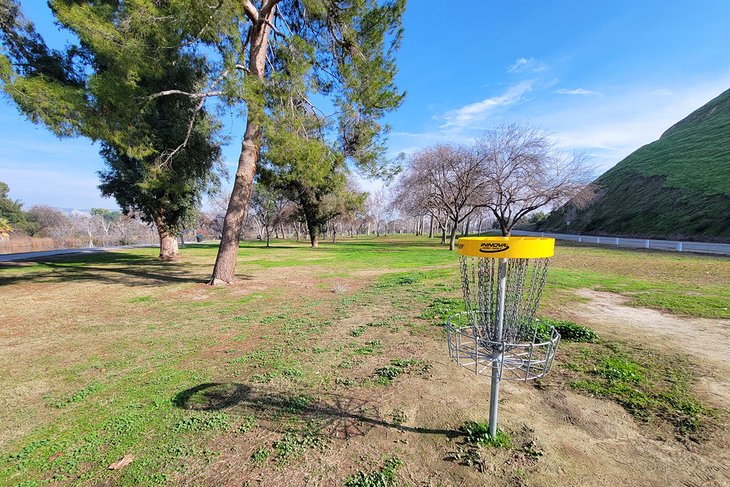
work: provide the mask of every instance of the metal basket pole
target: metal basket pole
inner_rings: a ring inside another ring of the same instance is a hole
[[[466,311],[449,317],[446,326],[450,351],[457,364],[472,370],[477,375],[491,375],[488,434],[496,438],[497,430],[500,381],[504,379],[525,381],[542,377],[550,370],[560,336],[552,326],[549,341],[536,343],[538,331],[534,318],[544,284],[549,259],[554,255],[554,238],[507,237],[464,237],[459,239],[458,251],[460,256],[461,277]]]
[[[499,386],[504,348],[503,335],[503,331],[505,308],[505,303],[507,264],[507,259],[503,258],[499,260],[498,277],[497,317],[495,341],[500,344],[492,364],[489,417],[489,433],[490,437],[494,438],[496,434],[498,412]]]

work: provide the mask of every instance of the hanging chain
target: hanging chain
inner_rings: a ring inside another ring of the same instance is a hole
[[[503,341],[514,344],[532,340],[535,328],[534,318],[546,280],[548,267],[550,259],[509,259],[507,269],[507,286],[505,290],[505,309],[502,333]],[[496,341],[497,303],[496,297],[498,274],[498,259],[460,256],[462,286],[466,310],[471,312],[474,322],[470,324],[475,327],[480,337],[487,341]]]

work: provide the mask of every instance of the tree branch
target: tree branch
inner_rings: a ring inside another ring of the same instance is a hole
[[[256,8],[251,2],[250,0],[246,0],[243,5],[246,16],[254,23],[258,23],[260,17],[259,12]]]
[[[205,99],[205,98],[213,96],[219,96],[225,93],[222,91],[213,91],[197,93],[192,93],[174,89],[172,90],[167,90],[150,95],[147,99],[155,99],[164,96],[172,95],[177,94],[186,96],[190,98],[196,99],[201,98]]]

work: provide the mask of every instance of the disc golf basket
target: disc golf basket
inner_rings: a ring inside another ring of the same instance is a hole
[[[544,285],[550,258],[554,252],[554,239],[530,237],[466,237],[458,240],[465,311],[449,317],[446,325],[450,357],[459,365],[472,370],[476,375],[491,375],[489,435],[495,437],[498,408],[499,384],[501,380],[526,381],[544,377],[551,367],[560,338],[554,327],[540,327],[535,317]]]

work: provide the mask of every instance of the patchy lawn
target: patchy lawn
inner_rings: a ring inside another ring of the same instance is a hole
[[[623,340],[597,324],[600,339],[593,343],[563,342],[552,374],[540,384],[504,384],[500,423],[507,442],[493,445],[473,441],[474,426],[487,419],[488,383],[449,363],[442,328],[443,317],[461,306],[457,257],[427,238],[389,239],[348,239],[313,250],[297,242],[243,243],[239,254],[238,285],[215,289],[205,285],[217,248],[210,245],[188,245],[177,263],[157,262],[155,249],[61,257],[43,262],[0,266],[0,452],[0,484],[37,485],[49,484],[362,485],[482,485],[667,483],[727,481],[724,420],[729,403],[695,387],[696,380],[720,383],[706,357],[674,352],[652,342],[650,333]],[[692,320],[696,317],[728,318],[730,259],[560,246],[551,268],[542,315],[560,319],[576,319],[571,310],[588,302],[579,290],[622,292],[632,306],[651,306]],[[126,457],[131,462],[112,471],[108,467]]]

